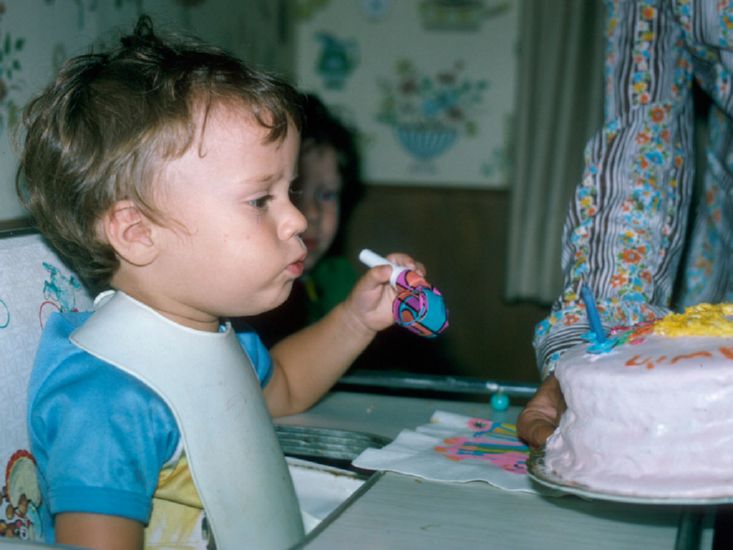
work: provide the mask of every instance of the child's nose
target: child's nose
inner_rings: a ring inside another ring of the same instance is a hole
[[[286,208],[287,208],[283,221],[280,226],[281,237],[284,241],[292,237],[292,236],[301,234],[306,230],[308,223],[304,215],[296,206],[291,203],[289,203]]]

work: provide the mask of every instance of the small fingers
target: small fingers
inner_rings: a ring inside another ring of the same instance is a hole
[[[402,253],[392,253],[386,256],[390,261],[398,265],[406,267],[418,273],[423,276],[427,274],[424,264],[415,260],[410,256],[406,254]]]
[[[392,267],[386,264],[372,268],[367,272],[368,276],[372,277],[375,283],[381,284],[389,282],[392,272]]]

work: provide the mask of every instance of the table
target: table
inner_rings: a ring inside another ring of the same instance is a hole
[[[600,501],[587,501],[574,496],[552,497],[502,491],[484,483],[437,483],[395,473],[377,474],[336,517],[329,518],[307,538],[303,546],[309,549],[359,548],[378,549],[443,549],[447,547],[575,549],[591,547],[601,549],[643,548],[647,550],[686,547],[676,543],[681,518],[690,518],[681,507],[632,505]],[[321,427],[360,431],[393,438],[403,429],[411,429],[428,422],[435,409],[500,421],[514,422],[519,411],[515,406],[504,412],[494,412],[488,404],[364,393],[336,391],[331,393],[306,413],[278,419],[279,424]],[[714,508],[695,509],[695,517],[702,521],[701,549],[712,548]]]

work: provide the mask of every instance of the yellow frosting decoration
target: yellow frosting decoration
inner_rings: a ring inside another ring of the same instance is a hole
[[[673,313],[669,314],[654,324],[654,333],[666,336],[733,336],[733,319],[728,317],[733,317],[733,303],[725,303],[721,304],[701,304],[687,308],[680,314]]]

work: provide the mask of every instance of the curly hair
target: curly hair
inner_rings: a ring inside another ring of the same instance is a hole
[[[161,220],[153,204],[152,182],[164,162],[180,157],[191,147],[197,133],[196,114],[203,108],[205,128],[207,114],[213,106],[225,104],[246,108],[267,131],[267,142],[284,140],[291,122],[299,130],[301,118],[297,92],[288,84],[272,75],[252,69],[231,54],[193,38],[172,35],[164,39],[156,35],[149,17],[142,15],[131,34],[122,37],[120,45],[105,53],[90,53],[71,58],[63,65],[54,81],[26,106],[23,114],[21,159],[16,181],[18,195],[33,217],[39,230],[72,266],[89,287],[96,290],[107,285],[120,264],[113,249],[98,233],[98,221],[119,200],[133,200],[150,219]]]

